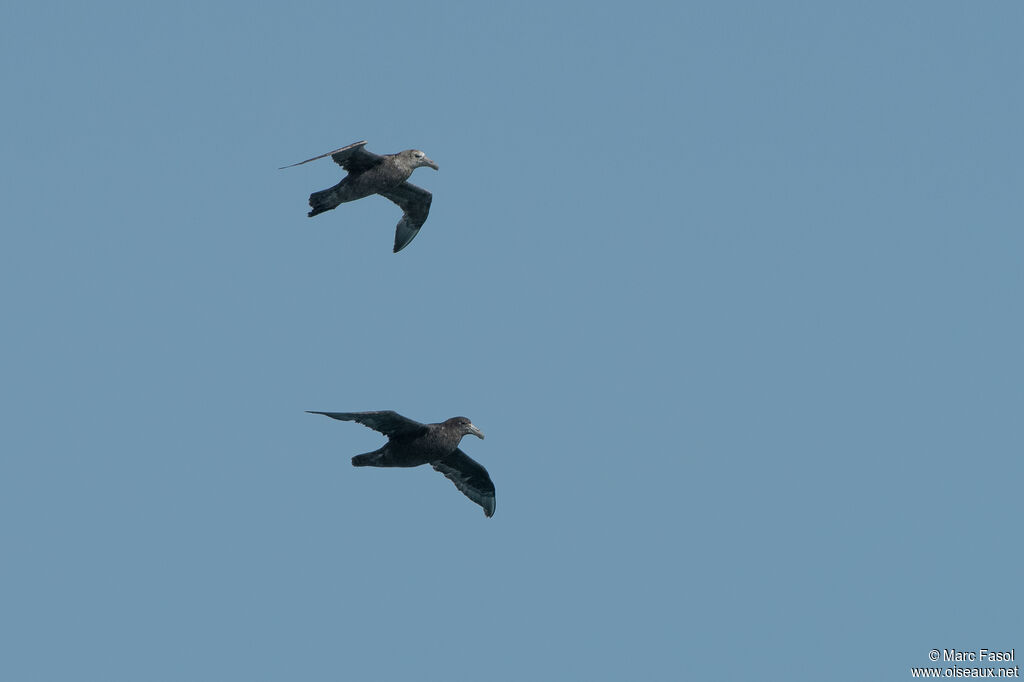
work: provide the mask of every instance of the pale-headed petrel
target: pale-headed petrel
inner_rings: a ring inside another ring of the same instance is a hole
[[[365,150],[366,141],[361,141],[301,162],[283,167],[288,168],[329,156],[347,171],[348,175],[332,188],[310,194],[309,203],[312,209],[307,216],[312,217],[335,208],[342,203],[356,200],[374,194],[380,194],[402,208],[404,214],[397,225],[394,248],[395,253],[404,248],[415,237],[427,218],[432,199],[432,193],[406,181],[417,167],[426,166],[438,170],[438,166],[420,150],[407,150],[394,154],[378,155]]]
[[[389,410],[345,413],[308,411],[344,421],[354,421],[388,436],[388,442],[378,450],[352,457],[352,466],[397,467],[412,467],[428,464],[452,481],[463,494],[482,507],[487,518],[495,512],[495,488],[486,470],[457,447],[464,435],[475,435],[483,440],[484,434],[465,417],[453,417],[441,423],[423,424]]]

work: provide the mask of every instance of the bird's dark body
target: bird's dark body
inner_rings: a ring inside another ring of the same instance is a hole
[[[352,465],[357,466],[398,467],[414,467],[440,460],[449,456],[457,449],[464,433],[453,428],[425,428],[422,433],[394,436],[386,445],[374,452],[352,457]],[[444,427],[445,423],[428,426]]]
[[[311,194],[308,202],[312,209],[309,213],[311,217],[335,208],[339,205],[398,187],[410,177],[414,169],[403,167],[394,162],[394,155],[389,155],[381,163],[361,173],[348,175],[333,187]]]

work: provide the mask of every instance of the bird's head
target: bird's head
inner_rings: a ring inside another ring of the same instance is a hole
[[[435,170],[439,170],[438,165],[425,155],[425,153],[419,150],[409,150],[401,153],[407,156],[413,169],[423,166],[431,167]]]
[[[484,439],[484,435],[482,431],[475,426],[467,417],[454,417],[446,421],[447,424],[457,428],[462,436],[473,435],[481,439]]]

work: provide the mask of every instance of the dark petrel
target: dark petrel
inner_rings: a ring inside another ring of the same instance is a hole
[[[352,457],[352,466],[399,467],[414,467],[428,463],[454,483],[457,488],[470,499],[482,507],[487,518],[495,512],[495,488],[485,468],[461,451],[458,446],[464,435],[474,435],[483,440],[484,434],[465,417],[453,417],[441,423],[423,424],[389,410],[347,413],[308,411],[344,421],[354,421],[388,436],[388,442],[378,450]]]
[[[402,208],[404,214],[397,225],[394,248],[395,253],[404,248],[415,237],[427,218],[432,199],[432,193],[406,181],[417,167],[426,166],[438,170],[438,166],[420,150],[406,150],[395,154],[378,155],[365,150],[366,141],[361,141],[301,162],[283,167],[288,168],[329,156],[347,171],[348,175],[332,188],[310,194],[309,203],[312,209],[307,216],[312,217],[335,208],[342,203],[356,200],[374,194],[380,194]]]

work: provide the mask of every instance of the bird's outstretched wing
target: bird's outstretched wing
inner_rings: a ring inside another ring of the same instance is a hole
[[[403,215],[396,227],[394,252],[397,253],[411,242],[427,219],[433,195],[428,191],[408,182],[403,182],[402,184],[390,190],[379,193],[403,209]]]
[[[362,172],[382,162],[384,157],[365,150],[366,141],[360,141],[332,151],[297,163],[282,167],[280,169],[288,168],[314,161],[329,156],[346,170],[350,172]]]
[[[456,449],[452,454],[441,460],[431,463],[434,469],[438,471],[454,483],[457,488],[470,499],[482,507],[486,516],[491,517],[496,509],[495,488],[485,468],[465,454],[461,449]]]
[[[404,417],[393,411],[388,410],[384,411],[353,412],[351,413],[333,412],[306,411],[313,414],[318,414],[344,421],[354,421],[390,437],[401,435],[418,435],[426,431],[426,425]]]

